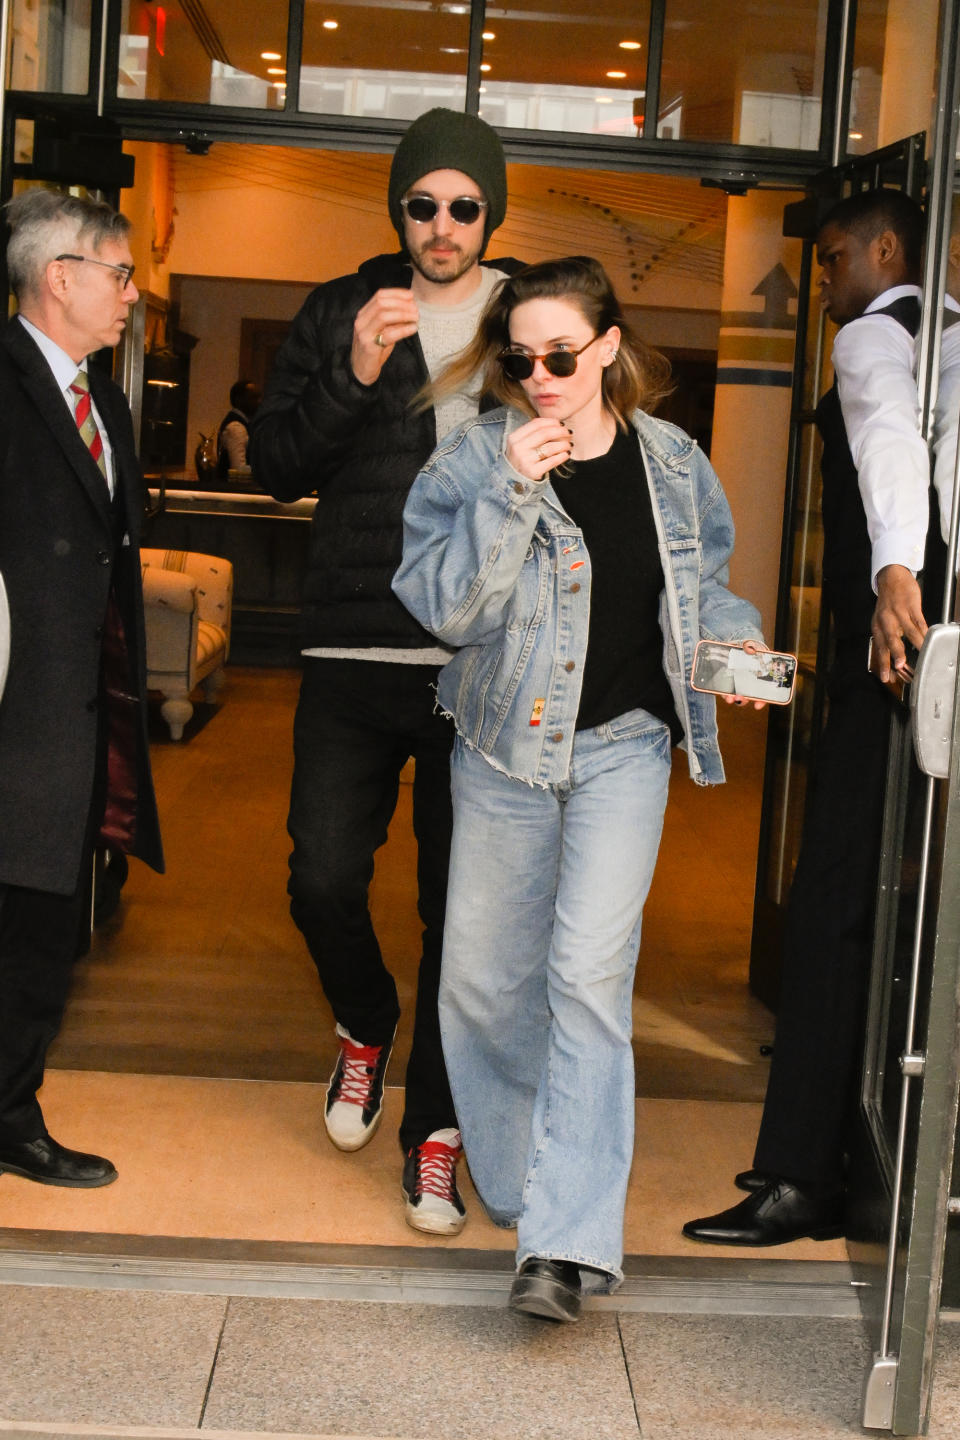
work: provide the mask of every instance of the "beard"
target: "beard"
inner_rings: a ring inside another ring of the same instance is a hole
[[[433,253],[432,247],[435,242],[427,241],[421,247],[408,246],[409,255],[414,268],[428,281],[438,284],[452,283],[458,279],[475,265],[479,258],[480,246],[465,249],[450,242],[444,242],[444,250],[450,252],[441,258]]]

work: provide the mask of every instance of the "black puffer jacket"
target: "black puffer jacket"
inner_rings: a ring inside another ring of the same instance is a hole
[[[437,443],[434,412],[414,413],[410,402],[429,377],[417,336],[397,343],[375,384],[367,388],[356,380],[350,367],[354,318],[377,289],[410,287],[412,272],[409,261],[400,253],[366,261],[355,274],[323,283],[306,299],[278,356],[251,429],[250,460],[256,480],[277,499],[290,501],[317,491],[318,501],[311,532],[310,557],[303,598],[303,642],[306,647],[350,647],[436,648],[436,641],[404,609],[389,586],[402,553],[402,514],[409,487]],[[520,266],[514,260],[484,262],[512,274]]]

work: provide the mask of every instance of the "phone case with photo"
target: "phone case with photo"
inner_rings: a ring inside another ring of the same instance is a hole
[[[721,695],[734,695],[778,705],[789,704],[793,697],[798,658],[791,653],[762,650],[755,653],[748,652],[739,644],[701,640],[696,647],[690,685],[696,690]]]

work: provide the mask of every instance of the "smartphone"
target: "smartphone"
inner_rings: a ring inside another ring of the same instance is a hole
[[[756,653],[746,652],[741,644],[701,640],[696,647],[690,685],[696,690],[723,695],[736,695],[773,704],[789,704],[793,697],[798,658],[791,653],[762,650]]]

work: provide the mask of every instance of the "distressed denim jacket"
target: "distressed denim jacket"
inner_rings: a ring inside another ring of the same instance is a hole
[[[543,787],[564,782],[569,770],[587,646],[591,573],[583,536],[560,503],[549,481],[532,482],[515,470],[505,456],[505,438],[527,418],[513,409],[499,408],[459,427],[439,446],[413,484],[404,509],[404,552],[392,586],[404,604],[428,631],[459,650],[441,673],[437,697],[464,740],[508,775]],[[684,431],[637,411],[634,416],[650,490],[665,584],[659,613],[664,639],[663,665],[683,729],[691,776],[699,783],[720,783],[725,779],[718,744],[714,698],[688,686],[697,640],[762,640],[757,610],[726,587],[734,533],[730,510],[716,474],[702,452]]]

